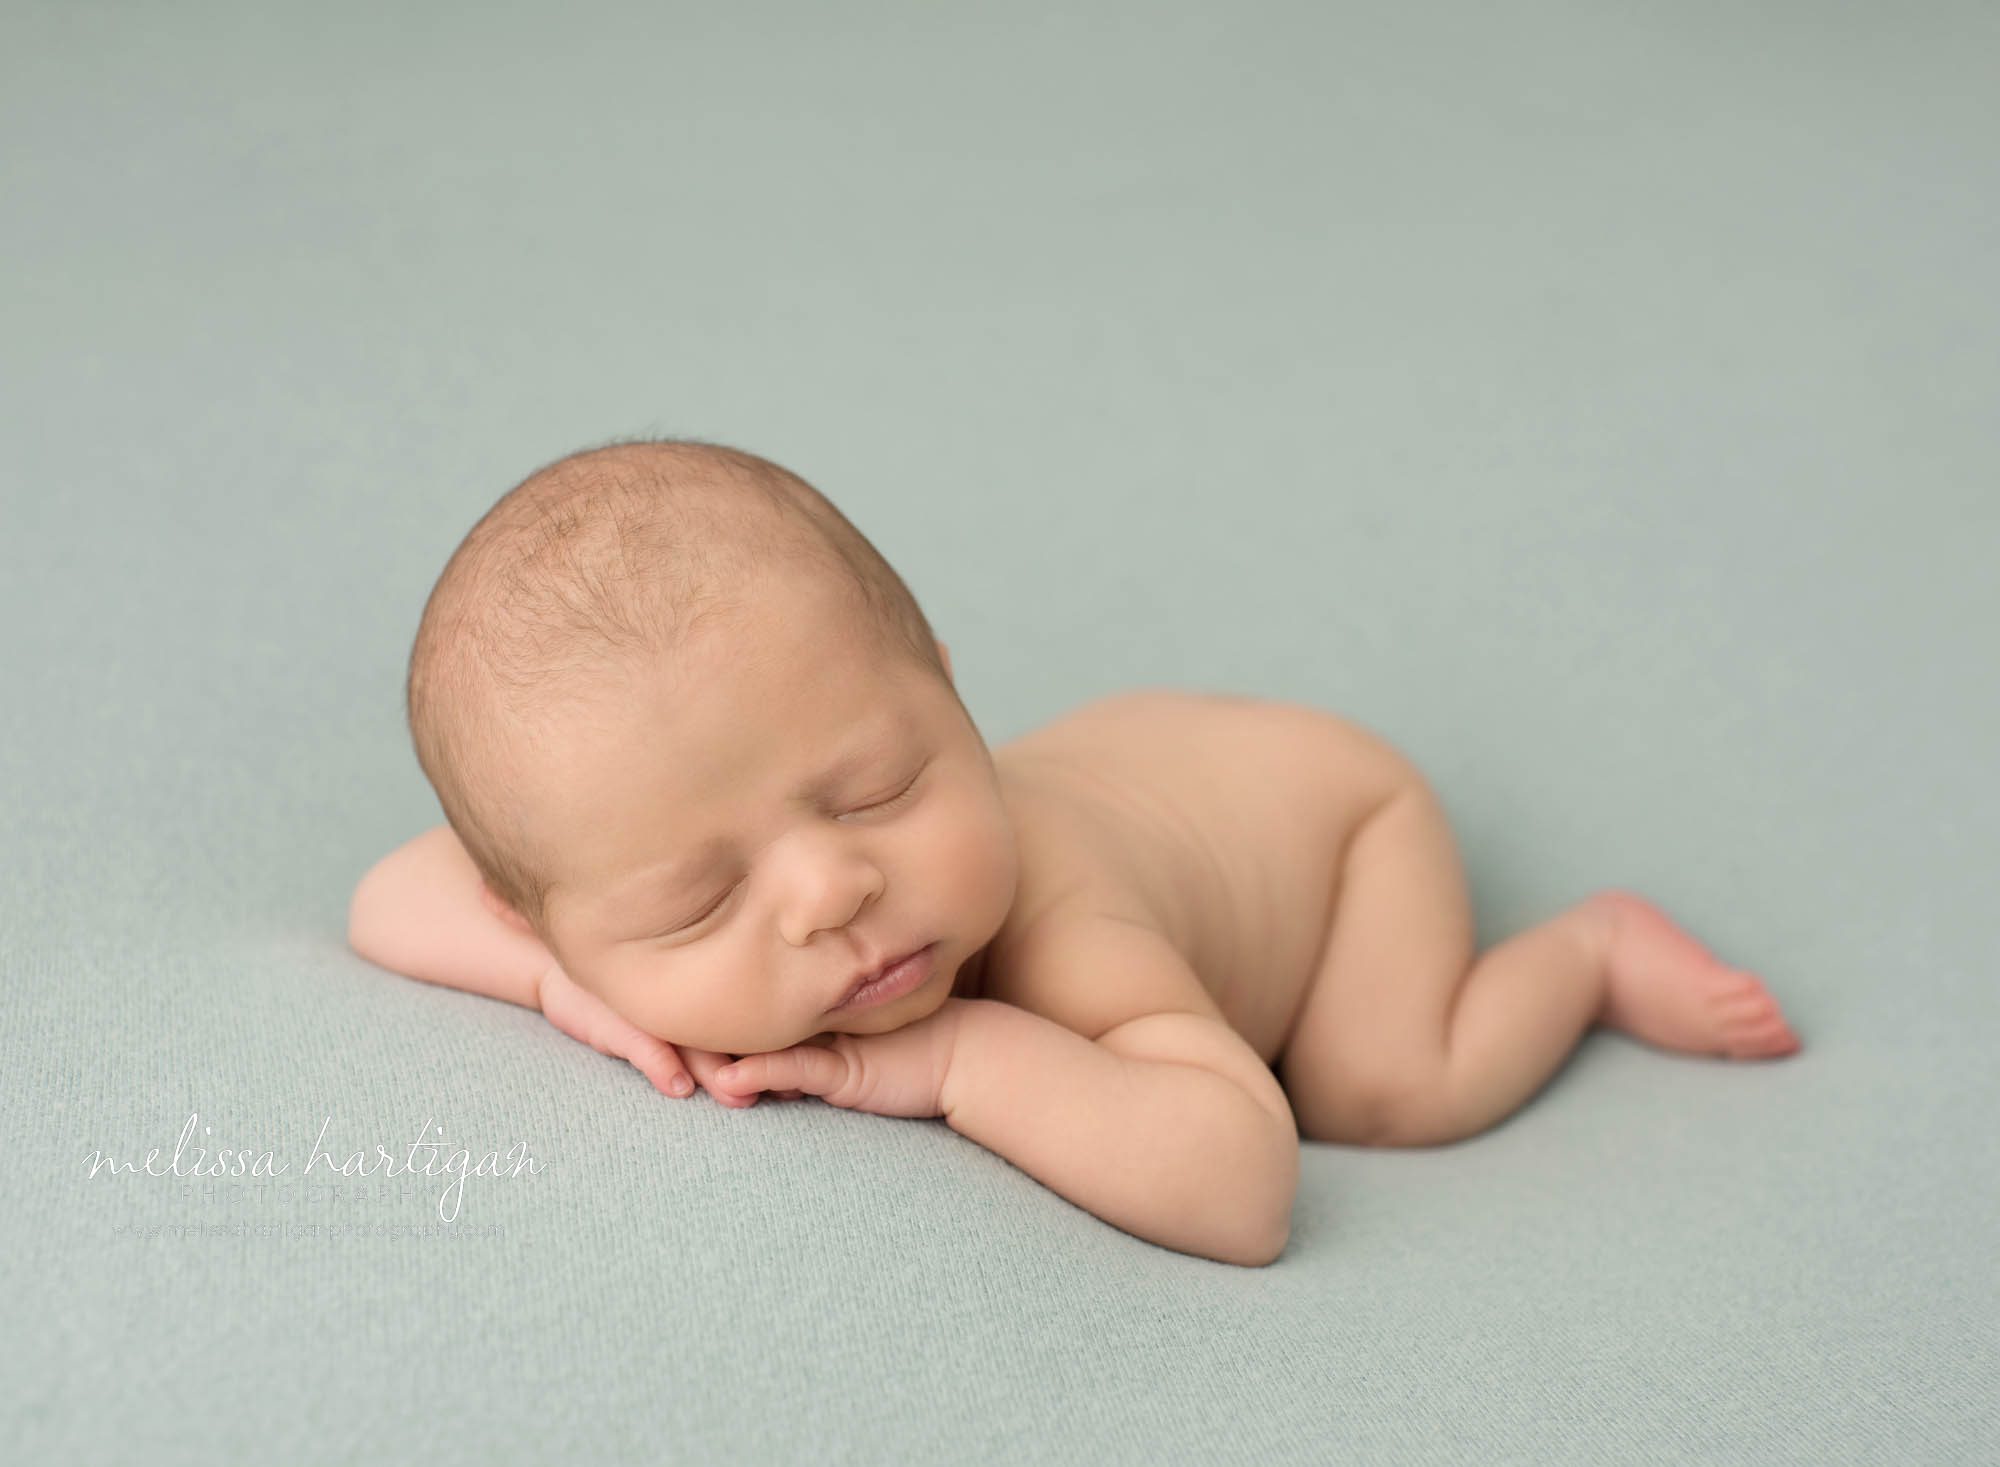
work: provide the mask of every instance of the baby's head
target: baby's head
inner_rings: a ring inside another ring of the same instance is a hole
[[[420,766],[504,916],[544,942],[568,975],[640,1028],[675,1044],[740,1054],[783,1048],[829,1032],[882,1033],[936,1012],[965,962],[982,957],[1015,898],[1018,854],[989,751],[952,685],[948,655],[899,575],[827,499],[777,464],[718,444],[625,440],[572,455],[538,470],[494,505],[454,551],[426,604],[409,661],[408,718]],[[862,1009],[833,1009],[860,972],[931,943],[931,977],[907,995]]]

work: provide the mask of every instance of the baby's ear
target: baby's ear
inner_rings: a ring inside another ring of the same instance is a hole
[[[532,935],[531,929],[525,918],[498,896],[482,878],[480,882],[480,897],[483,905],[504,923],[515,930]]]

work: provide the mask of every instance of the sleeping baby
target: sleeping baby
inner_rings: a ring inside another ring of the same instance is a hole
[[[771,461],[711,442],[621,440],[549,463],[499,500],[462,540],[429,596],[410,656],[407,711],[418,759],[448,819],[369,869],[354,893],[348,938],[358,953],[393,971],[537,1007],[564,1032],[639,1067],[661,1091],[746,1107],[764,1093],[901,1117],[936,1117],[1107,1222],[1167,1248],[1241,1265],[1269,1264],[1288,1241],[1301,1139],[1371,1146],[1432,1146],[1476,1135],[1520,1108],[1600,1023],[1664,1050],[1744,1060],[1789,1055],[1801,1047],[1763,983],[1721,961],[1638,894],[1609,888],[1479,954],[1459,855],[1441,803],[1409,760],[1362,725],[1305,705],[1160,687],[1107,695],[998,748],[988,748],[955,688],[949,654],[898,574],[824,495]]]

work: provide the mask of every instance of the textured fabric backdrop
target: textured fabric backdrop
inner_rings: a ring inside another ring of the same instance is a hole
[[[10,6],[0,58],[0,656],[7,1162],[0,1449],[16,1462],[873,1462],[1956,1463],[2000,1458],[1995,880],[2000,518],[2000,24],[1987,6],[1538,4],[1511,6]],[[1457,823],[1487,944],[1612,883],[1644,891],[1779,994],[1807,1048],[1772,1065],[1677,1059],[1598,1033],[1523,1111],[1479,1139],[1422,1152],[1308,1145],[1289,1249],[1261,1271],[1180,1256],[1114,1230],[945,1127],[800,1105],[674,1102],[525,1009],[393,977],[345,948],[347,898],[374,859],[441,818],[402,728],[403,660],[433,577],[478,514],[530,468],[584,444],[636,432],[708,436],[775,457],[830,493],[905,573],[948,643],[969,708],[994,743],[1113,688],[1161,683],[1286,697],[1360,718],[1424,765]],[[538,1173],[466,1179],[448,1227],[446,1175],[339,1179],[309,1159],[424,1140],[533,1156]],[[87,1175],[90,1154],[165,1161],[192,1116],[191,1143],[273,1152],[278,1178]]]

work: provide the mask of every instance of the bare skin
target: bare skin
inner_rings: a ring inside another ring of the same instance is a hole
[[[1643,897],[1608,889],[1478,954],[1463,871],[1442,806],[1409,760],[1364,727],[1318,709],[1247,697],[1152,688],[1104,697],[990,751],[944,677],[859,635],[812,586],[779,582],[745,597],[740,619],[714,626],[674,664],[575,698],[511,797],[564,863],[539,930],[487,892],[449,826],[419,837],[363,878],[349,922],[355,949],[394,970],[537,1006],[562,1031],[630,1061],[670,1095],[690,1076],[726,1107],[747,1107],[765,1093],[946,1122],[1108,1222],[1156,1243],[1235,1264],[1265,1265],[1284,1250],[1299,1173],[1299,1138],[1373,1146],[1434,1146],[1475,1135],[1522,1107],[1596,1023],[1670,1051],[1744,1059],[1781,1057],[1801,1047],[1759,979],[1723,964]],[[869,1006],[842,1003],[855,982],[912,949],[909,983]]]
[[[1247,697],[1152,688],[1100,698],[990,753],[939,690],[894,679],[799,630],[823,619],[780,598],[764,628],[773,660],[750,681],[735,653],[705,665],[698,685],[715,707],[674,742],[648,703],[636,738],[577,747],[576,771],[551,806],[575,813],[580,880],[554,905],[544,1009],[570,1032],[621,1023],[634,1061],[671,1075],[673,1051],[652,1036],[675,1034],[697,1078],[726,1105],[754,1101],[719,1072],[731,1056],[895,1028],[934,1015],[948,998],[981,996],[1037,1010],[1091,1037],[1145,1013],[1201,1012],[1223,1023],[1279,1077],[1303,1136],[1324,1141],[1419,1147],[1475,1135],[1521,1107],[1597,1023],[1669,1051],[1747,1059],[1786,1056],[1801,1046],[1758,978],[1723,964],[1646,899],[1607,889],[1477,955],[1464,873],[1442,807],[1411,762],[1362,726],[1316,709]],[[1019,959],[1032,940],[1108,917],[1161,935],[1186,967],[1097,974],[1089,998],[1037,990]],[[909,735],[845,786],[836,805],[864,825],[843,847],[765,800],[890,706],[910,713]],[[758,859],[636,905],[613,902],[628,878],[684,846],[658,833],[714,829],[741,839]],[[887,944],[938,939],[939,968],[914,994],[857,1014],[823,1013],[850,974]],[[859,797],[888,796],[919,766],[931,782],[903,813]],[[739,751],[740,731],[760,723],[813,732]],[[653,938],[722,892],[718,916]],[[660,781],[661,767],[699,770],[702,776]]]
[[[731,1057],[890,1031],[936,1015],[948,1000],[979,994],[990,944],[1013,910],[1019,870],[1012,815],[993,757],[947,682],[852,635],[824,586],[773,581],[748,617],[689,646],[672,672],[645,686],[621,685],[603,706],[582,711],[535,783],[516,795],[567,858],[539,931],[486,890],[488,909],[543,944],[553,966],[540,978],[540,1006],[565,1031],[633,1060],[673,1094],[674,1060],[657,1036],[669,1036],[699,1080],[725,1104],[748,1105],[755,1096],[720,1084],[716,1073]],[[883,1005],[835,1010],[857,978],[915,949],[929,948],[933,972],[917,989]],[[716,851],[705,868],[688,862],[711,840]]]
[[[1412,764],[1367,729],[1319,710],[1243,697],[1149,689],[1099,700],[1004,748],[997,758],[1020,779],[1025,900],[1059,890],[1067,907],[1115,913],[1165,933],[1200,980],[1200,993],[1162,991],[1134,1001],[1163,1008],[1206,1001],[1279,1074],[1305,1137],[1326,1141],[1414,1147],[1458,1140],[1493,1126],[1538,1091],[1590,1027],[1600,1023],[1663,1050],[1740,1059],[1783,1057],[1802,1047],[1757,977],[1723,964],[1648,900],[1620,889],[1605,890],[1475,956],[1472,913],[1459,856],[1440,805]],[[1014,976],[1002,962],[989,975],[989,992],[1007,998]]]

